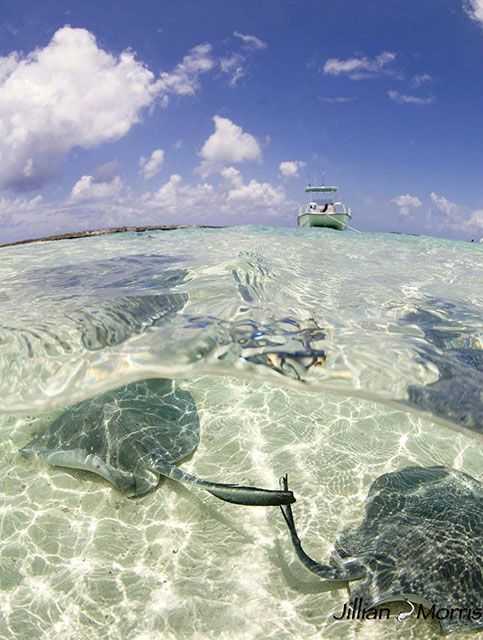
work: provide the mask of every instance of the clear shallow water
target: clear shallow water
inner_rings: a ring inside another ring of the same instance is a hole
[[[348,596],[344,589],[328,591],[295,560],[279,510],[235,507],[167,481],[146,498],[130,500],[90,474],[51,468],[37,460],[23,460],[16,451],[67,405],[129,382],[153,376],[175,378],[196,399],[202,427],[201,446],[182,467],[210,479],[275,487],[285,471],[298,498],[294,511],[305,547],[316,559],[327,560],[338,532],[361,519],[368,487],[381,474],[411,464],[452,466],[482,480],[483,248],[468,244],[401,236],[245,228],[214,231],[195,230],[109,236],[26,246],[1,251],[0,387],[3,413],[0,419],[0,637],[126,638],[143,640],[160,637],[334,637],[439,637],[438,625],[416,620],[356,623],[333,621]]]

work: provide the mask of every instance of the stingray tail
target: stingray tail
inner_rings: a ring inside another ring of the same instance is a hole
[[[364,576],[364,572],[362,568],[356,567],[356,563],[351,563],[344,567],[339,567],[321,564],[314,560],[305,552],[303,548],[295,526],[292,509],[289,504],[279,506],[290,533],[292,544],[299,559],[307,569],[321,578],[327,580],[345,581],[360,578]],[[284,475],[280,481],[281,488],[287,492],[289,491],[288,484],[288,476]]]
[[[155,467],[156,471],[165,476],[182,483],[194,485],[204,489],[216,497],[227,502],[243,505],[258,506],[274,506],[287,505],[296,501],[292,492],[288,490],[269,490],[256,487],[245,486],[233,484],[224,484],[207,481],[192,475],[182,470],[175,465],[162,461],[157,461]]]

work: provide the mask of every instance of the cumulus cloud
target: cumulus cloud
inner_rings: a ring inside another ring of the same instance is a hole
[[[424,224],[430,233],[437,231],[443,232],[450,230],[459,234],[480,232],[483,228],[483,210],[476,210],[472,212],[466,207],[462,205],[451,201],[443,195],[431,192],[429,197],[433,208],[426,212]],[[409,216],[415,213],[415,210],[422,208],[422,202],[418,197],[409,194],[405,194],[396,197],[391,200],[392,203],[399,207],[399,213],[403,216]]]
[[[36,212],[43,203],[43,198],[40,194],[32,198],[24,198],[20,197],[16,198],[12,198],[0,197],[0,218],[3,222],[6,218],[20,213],[31,212]]]
[[[151,154],[150,158],[141,157],[139,162],[140,170],[145,179],[149,179],[153,177],[158,174],[164,161],[164,157],[165,155],[163,149],[155,149]]]
[[[215,131],[205,142],[199,154],[202,160],[200,165],[197,171],[204,176],[220,171],[225,166],[234,163],[240,163],[245,161],[261,159],[261,148],[256,138],[231,121],[230,119],[215,115],[213,119],[215,126]]]
[[[72,189],[71,194],[71,201],[76,202],[111,198],[119,194],[123,186],[120,176],[115,176],[111,181],[97,181],[94,176],[87,175],[83,175],[76,183]]]
[[[38,222],[42,225],[48,216],[51,223],[56,224],[59,219],[55,214],[51,203],[45,202],[41,194],[34,197],[17,196],[19,197],[0,197],[0,214],[1,242],[8,242],[14,240],[36,237],[44,232],[36,228]]]
[[[243,180],[241,174],[239,170],[233,167],[227,167],[222,169],[220,173],[227,183],[234,187],[238,187],[243,184]]]
[[[385,67],[389,64],[394,61],[396,57],[395,53],[386,51],[373,58],[365,57],[356,57],[345,59],[331,58],[326,61],[323,68],[325,74],[337,76],[340,75],[347,75],[354,80],[359,80],[375,76],[385,71]]]
[[[267,43],[257,37],[253,35],[243,34],[237,31],[232,34],[241,40],[246,47],[250,49],[263,49],[267,47]]]
[[[46,47],[37,49],[25,56],[14,52],[0,60],[0,186],[22,189],[37,188],[54,174],[65,155],[75,147],[89,148],[121,138],[138,122],[144,109],[154,104],[156,99],[166,99],[169,94],[192,95],[199,88],[199,76],[214,67],[210,45],[200,45],[194,48],[171,73],[161,73],[158,79],[129,49],[116,56],[99,47],[93,34],[86,30],[64,27],[56,32]]]
[[[405,216],[410,215],[412,209],[418,208],[422,206],[422,202],[418,197],[408,194],[404,194],[396,197],[390,201],[399,207],[399,211],[401,215]]]
[[[248,208],[250,213],[256,213],[263,209],[270,210],[279,207],[284,203],[285,197],[283,190],[266,182],[259,182],[253,179],[246,184],[241,184],[230,190],[227,195],[227,203],[236,205]]]
[[[465,223],[465,227],[472,231],[476,231],[479,232],[483,231],[483,210],[477,210],[471,213],[469,219]],[[483,239],[483,237],[480,241],[480,243]]]
[[[305,162],[298,160],[291,161],[285,161],[281,162],[279,166],[279,170],[282,176],[287,177],[298,177],[299,173],[299,169],[304,167],[306,164]]]
[[[125,51],[116,57],[99,48],[93,35],[85,30],[66,27],[57,31],[48,45],[22,58],[17,53],[0,60],[0,154],[2,158],[0,165],[0,182],[5,186],[25,188],[38,186],[50,175],[57,162],[71,149],[76,146],[87,148],[123,137],[139,119],[141,110],[152,102],[157,92],[154,75],[137,60],[132,52]]]
[[[173,174],[165,184],[161,186],[159,190],[153,193],[144,194],[143,199],[144,205],[151,209],[157,209],[164,213],[177,214],[183,211],[183,215],[191,215],[212,213],[211,207],[215,204],[216,198],[216,193],[214,188],[211,184],[205,183],[195,185],[185,184],[181,176],[177,174]]]
[[[268,223],[285,219],[293,221],[298,204],[288,199],[281,185],[253,180],[246,181],[236,167],[226,167],[221,170],[221,180],[214,185],[204,179],[199,182],[187,182],[180,175],[174,174],[157,190],[138,195],[122,187],[119,176],[106,183],[96,182],[94,176],[83,176],[76,184],[70,197],[62,202],[46,202],[39,196],[32,198],[0,199],[0,222],[2,226],[2,240],[6,241],[31,237],[39,237],[72,229],[78,230],[137,224],[184,223],[188,220],[193,223],[221,223],[224,219],[229,223],[257,222]],[[101,207],[98,198],[103,198]]]
[[[111,227],[139,223],[139,203],[133,200],[124,202],[120,196],[103,200],[101,208],[97,199],[79,200],[74,200],[70,197],[62,202],[44,200],[40,195],[30,199],[25,197],[7,198],[0,198],[0,212],[1,238],[2,242],[43,237],[50,234],[64,233],[68,231]]]
[[[160,187],[160,189],[153,194],[149,193],[144,195],[144,202],[150,206],[157,206],[169,210],[174,210],[177,204],[182,180],[181,176],[177,174],[173,174],[165,184]]]
[[[283,189],[266,182],[259,182],[253,179],[245,183],[239,170],[233,167],[226,167],[220,171],[224,181],[219,188],[215,188],[212,184],[205,182],[193,185],[185,182],[179,174],[173,174],[165,184],[156,192],[145,194],[143,198],[144,205],[151,209],[158,209],[163,212],[175,214],[181,211],[188,212],[193,216],[203,216],[216,214],[231,215],[260,215],[260,209],[266,215],[283,215],[286,211],[287,200]]]
[[[463,5],[466,12],[470,17],[472,19],[483,24],[483,0],[464,0]]]
[[[436,207],[444,216],[447,220],[451,220],[458,216],[461,212],[461,207],[457,204],[449,200],[445,197],[436,193],[432,192],[430,196],[432,202]]]
[[[390,99],[400,104],[407,104],[426,105],[430,104],[434,102],[434,96],[422,97],[411,95],[402,94],[395,90],[390,90],[386,93]]]
[[[472,233],[470,234],[483,232],[483,210],[481,209],[471,211],[463,205],[451,201],[442,195],[432,192],[430,196],[431,201],[435,207],[439,214],[437,218],[434,222],[439,225],[441,229],[450,229],[459,233],[463,232]]]

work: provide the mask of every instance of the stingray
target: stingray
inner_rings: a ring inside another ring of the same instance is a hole
[[[447,633],[457,630],[483,629],[483,485],[465,473],[440,466],[426,468],[410,467],[383,475],[376,479],[369,489],[364,519],[358,528],[344,531],[338,539],[328,565],[320,564],[306,554],[297,533],[290,504],[281,507],[297,556],[308,569],[325,580],[349,581],[353,606],[368,612],[386,603],[406,600],[418,606],[428,618],[439,620],[443,631]],[[283,489],[288,491],[288,483],[286,475],[282,482]]]
[[[234,484],[221,484],[196,477],[179,468],[176,463],[194,452],[200,442],[200,429],[196,406],[191,394],[176,387],[174,381],[163,379],[152,379],[130,384],[81,402],[69,408],[50,424],[44,432],[38,434],[20,452],[25,456],[37,455],[52,465],[93,472],[107,480],[119,490],[130,496],[142,496],[157,486],[161,476],[205,489],[218,498],[236,504],[265,506],[287,504],[295,500],[291,491],[270,490]]]
[[[468,305],[456,305],[440,300],[430,300],[431,306],[419,308],[403,317],[401,322],[406,325],[415,325],[424,333],[424,340],[417,340],[417,351],[422,364],[432,363],[439,373],[438,381],[425,385],[408,385],[408,402],[447,420],[458,423],[474,431],[483,432],[483,397],[481,393],[483,382],[483,350],[475,328],[481,325],[478,310]]]

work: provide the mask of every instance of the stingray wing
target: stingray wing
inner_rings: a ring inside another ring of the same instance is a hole
[[[360,599],[366,609],[387,602],[408,599],[440,612],[438,618],[444,631],[449,632],[457,629],[483,628],[483,612],[478,616],[470,614],[483,603],[483,486],[466,474],[441,467],[424,468],[409,467],[400,471],[382,476],[375,481],[370,490],[365,519],[359,529],[342,535],[336,547],[340,555],[354,555],[367,569],[367,579],[351,585],[351,597]]]
[[[105,478],[120,490],[132,495],[141,495],[158,485],[159,475],[150,468],[151,455],[163,456],[168,462],[173,463],[185,457],[195,450],[199,442],[199,421],[194,400],[189,393],[177,389],[171,380],[153,379],[128,385],[81,402],[69,408],[48,426],[44,432],[37,435],[21,452],[25,455],[36,453],[51,464],[90,471]]]

